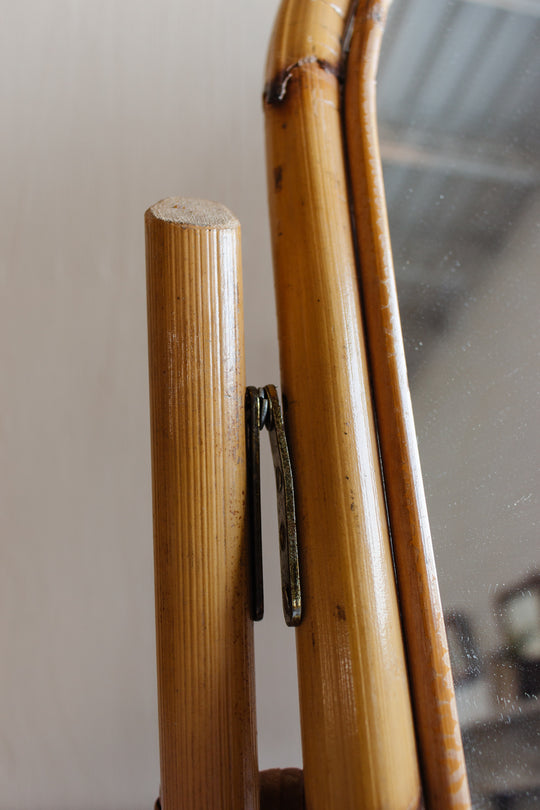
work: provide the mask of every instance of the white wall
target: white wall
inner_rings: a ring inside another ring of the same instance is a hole
[[[200,196],[225,202],[241,219],[243,230],[248,380],[258,385],[278,380],[271,265],[267,220],[261,103],[264,57],[278,1],[158,0],[19,0],[16,4],[3,1],[0,40],[2,182],[0,188],[0,359],[1,367],[0,464],[0,810],[85,810],[150,808],[159,785],[157,748],[143,214],[147,206],[168,195]],[[293,638],[280,619],[277,544],[271,504],[266,534],[271,550],[273,583],[267,581],[268,617],[258,630],[261,767],[300,764]],[[269,462],[266,485],[273,486]]]

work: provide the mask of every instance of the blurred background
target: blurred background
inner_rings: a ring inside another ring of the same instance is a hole
[[[163,197],[176,194],[220,200],[242,221],[248,383],[279,382],[266,199],[261,98],[265,53],[278,1],[186,2],[126,0],[21,0],[16,4],[1,0],[0,360],[2,403],[0,423],[0,810],[148,810],[159,787],[157,739],[143,210]],[[381,55],[379,98],[381,146],[413,401],[475,807],[533,807],[540,796],[539,718],[540,654],[538,355],[540,180],[540,2],[533,0],[394,0]],[[293,632],[282,623],[274,502],[264,502],[266,618],[256,629],[260,768],[301,765]],[[270,453],[263,460],[263,489],[273,491]]]

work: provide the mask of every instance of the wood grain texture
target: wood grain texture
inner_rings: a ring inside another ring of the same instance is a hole
[[[222,206],[171,198],[146,212],[147,268],[157,650],[162,810],[235,810],[259,807],[254,701],[253,634],[248,612],[245,503],[244,370],[240,244],[240,223]]]
[[[373,382],[385,481],[412,691],[415,720],[427,807],[437,810],[464,810],[470,806],[467,778],[427,512],[409,390],[393,266],[377,131],[375,84],[379,52],[388,2],[361,0],[356,11],[345,85],[345,120],[353,206],[359,254],[359,277],[368,333],[368,348]]]
[[[380,473],[358,291],[342,144],[338,77],[347,4],[288,0],[281,5],[269,55],[265,99],[268,181],[278,314],[281,368],[286,418],[295,478],[305,617],[296,632],[306,803],[307,810],[416,808],[421,800],[413,724]]]

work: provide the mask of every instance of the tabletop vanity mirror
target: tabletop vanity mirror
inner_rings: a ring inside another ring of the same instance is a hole
[[[540,708],[537,695],[540,676],[539,542],[538,315],[540,296],[538,269],[538,234],[540,210],[540,4],[531,0],[395,0],[390,11],[379,65],[378,102],[381,148],[402,322],[417,431],[472,797],[474,807],[530,808],[540,800]]]

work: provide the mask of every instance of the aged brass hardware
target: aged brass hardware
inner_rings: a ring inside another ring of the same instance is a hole
[[[246,434],[249,512],[249,527],[251,558],[251,612],[253,620],[261,620],[264,612],[260,483],[260,431],[266,426],[269,432],[276,481],[283,610],[287,626],[296,626],[301,623],[302,610],[296,518],[292,469],[278,395],[275,386],[268,385],[263,388],[248,387],[246,393]]]

